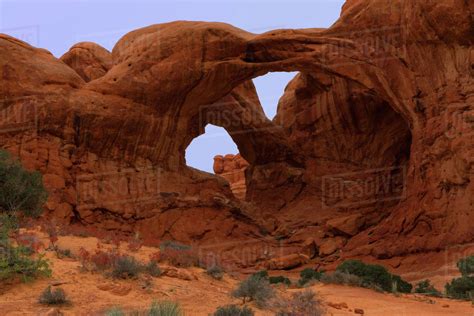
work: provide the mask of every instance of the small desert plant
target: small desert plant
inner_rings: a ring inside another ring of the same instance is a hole
[[[470,300],[474,294],[474,277],[462,276],[462,277],[451,280],[451,282],[447,283],[445,287],[446,289],[446,293],[449,297],[457,299]]]
[[[43,259],[43,255],[40,255],[35,258],[31,257],[31,249],[21,246],[14,247],[7,238],[2,238],[0,241],[0,280],[4,280],[13,278],[17,276],[20,276],[24,282],[43,276],[48,277],[52,274],[47,260]]]
[[[462,275],[460,278],[455,278],[445,285],[446,293],[449,297],[466,300],[470,300],[474,302],[474,256],[470,256],[462,259],[457,262],[457,266]]]
[[[211,276],[213,278],[217,280],[221,280],[223,277],[224,273],[223,269],[219,266],[217,265],[213,265],[206,270],[207,274]]]
[[[41,247],[44,247],[43,243],[40,240],[35,234],[31,233],[17,233],[14,239],[16,241],[17,245],[22,246],[31,250],[32,253],[37,253]]]
[[[410,293],[412,289],[412,285],[401,278],[400,276],[389,273],[386,268],[380,265],[366,264],[358,260],[347,260],[338,266],[336,270],[343,273],[357,275],[362,281],[362,286],[369,288],[376,286],[387,292],[391,292],[395,290],[402,293]]]
[[[159,277],[161,274],[161,270],[158,265],[156,261],[150,260],[143,268],[146,273],[153,277]]]
[[[216,311],[215,311],[213,315],[216,316],[253,316],[254,314],[253,310],[249,308],[246,306],[240,307],[236,305],[228,305],[226,306],[218,307]]]
[[[117,259],[113,264],[111,275],[115,278],[127,279],[130,278],[136,278],[140,273],[142,268],[139,262],[133,257],[124,255],[117,258]]]
[[[17,246],[13,246],[9,237],[11,232],[17,230],[19,226],[18,216],[35,218],[40,215],[43,205],[47,198],[47,193],[42,182],[42,175],[38,172],[30,172],[24,169],[20,163],[14,159],[5,150],[0,150],[0,280],[9,279],[20,275],[24,281],[41,276],[49,276],[51,273],[48,263],[41,255],[35,259],[31,257],[36,247],[34,244],[28,245],[22,245],[20,241]]]
[[[338,271],[336,271],[332,273],[326,273],[321,276],[321,282],[328,284],[335,284],[353,286],[361,287],[363,284],[361,278],[355,275],[342,272]]]
[[[321,280],[321,276],[325,273],[324,272],[320,272],[310,268],[307,268],[300,272],[300,279],[298,280],[298,284],[299,286],[303,286],[307,284],[309,282],[315,280]]]
[[[268,280],[257,275],[252,275],[240,283],[238,287],[232,293],[233,296],[237,298],[242,298],[244,305],[248,301],[256,301],[257,306],[261,307],[265,306],[268,300],[274,297],[274,292]]]
[[[442,296],[441,292],[436,289],[431,283],[430,280],[427,279],[416,284],[416,287],[414,291],[416,293],[423,294],[431,296],[440,297]]]
[[[21,212],[24,216],[31,217],[36,217],[41,214],[43,205],[46,201],[48,195],[46,190],[43,185],[41,172],[29,172],[16,160],[12,158],[10,154],[4,150],[0,150],[0,212],[16,218],[18,212]]]
[[[152,304],[148,313],[149,316],[180,316],[184,315],[184,313],[178,303],[169,301],[154,301]]]
[[[56,288],[52,291],[51,286],[48,286],[41,294],[39,298],[39,302],[40,304],[49,305],[59,305],[67,303],[67,301],[65,293],[61,288]]]
[[[123,308],[116,306],[118,307],[114,307],[106,311],[105,314],[107,316],[125,316],[125,312],[121,309]]]
[[[269,278],[269,283],[272,284],[277,284],[282,283],[286,285],[286,286],[290,286],[291,284],[291,280],[289,278],[282,276],[272,276],[270,277]]]
[[[88,260],[89,260],[93,270],[100,271],[105,271],[110,269],[114,267],[114,265],[120,257],[119,253],[115,251],[102,251],[104,250],[97,249],[94,254],[89,255]],[[86,253],[83,254],[86,256]]]
[[[268,279],[269,276],[267,270],[263,270],[259,271],[253,274],[253,276],[265,279]]]
[[[474,256],[470,256],[460,260],[457,262],[457,266],[459,270],[463,276],[469,276],[473,274],[474,274]]]
[[[321,302],[316,296],[314,292],[310,290],[305,290],[304,292],[294,293],[291,300],[285,300],[276,304],[279,309],[276,315],[279,316],[298,316],[302,315],[309,316],[320,316],[324,314]]]

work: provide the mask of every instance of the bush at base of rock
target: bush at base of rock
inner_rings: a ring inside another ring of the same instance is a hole
[[[20,238],[17,242],[17,246],[12,245],[10,238],[10,234],[18,230],[18,216],[35,218],[40,215],[42,211],[42,207],[47,198],[47,192],[42,183],[42,175],[38,172],[30,172],[23,168],[23,166],[6,151],[0,149],[0,280],[5,280],[20,277],[25,281],[43,276],[51,276],[51,271],[48,263],[41,255],[34,257],[33,254],[37,245],[33,241],[27,245],[23,245]]]
[[[449,297],[466,300],[470,300],[474,302],[474,256],[469,256],[458,261],[457,266],[462,275],[460,278],[455,278],[445,285],[446,293]]]
[[[336,270],[337,271],[358,276],[362,281],[362,286],[370,288],[374,286],[380,287],[383,291],[390,292],[410,293],[412,289],[412,285],[404,280],[399,275],[391,275],[385,267],[378,265],[366,264],[358,260],[347,260],[339,265]]]
[[[242,298],[244,304],[248,301],[255,301],[258,307],[262,307],[266,306],[268,300],[274,297],[274,292],[268,280],[258,275],[252,275],[240,283],[236,289],[232,293],[233,296],[237,298]]]
[[[459,270],[463,276],[469,276],[473,274],[474,274],[474,256],[470,256],[460,260],[457,262],[457,266]]]
[[[236,305],[228,305],[226,306],[216,308],[218,309],[214,312],[213,316],[253,316],[255,315],[252,309],[249,308],[245,306],[244,307],[240,307]]]
[[[291,280],[289,278],[282,276],[270,276],[269,279],[269,283],[272,284],[279,284],[281,283],[286,285],[289,286],[291,285]]]
[[[125,255],[120,253],[114,249],[106,251],[98,249],[92,254],[81,247],[79,254],[79,258],[83,269],[87,271],[96,271],[104,273],[113,277],[122,279],[135,278],[141,273],[146,273],[154,277],[161,276],[161,271],[155,260],[150,260],[147,264],[143,264],[135,259],[133,256]]]
[[[427,279],[418,283],[417,284],[415,289],[414,292],[417,293],[431,296],[440,297],[442,296],[442,293],[435,288],[431,283],[430,280]]]
[[[302,270],[300,273],[300,281],[299,279],[298,284],[299,286],[303,286],[305,285],[309,282],[315,280],[319,281],[324,273],[325,272],[320,272],[310,268],[309,268]]]
[[[67,303],[67,299],[64,291],[60,288],[51,289],[51,286],[48,286],[41,294],[39,298],[39,302],[40,304],[49,305],[59,305]]]
[[[344,285],[361,287],[363,283],[360,277],[359,277],[355,275],[342,272],[338,271],[336,271],[332,273],[326,273],[321,276],[321,282],[327,284],[333,284]]]
[[[445,287],[447,296],[457,299],[468,300],[474,300],[474,277],[462,276],[462,277],[451,280],[451,282],[447,283]]]
[[[47,201],[48,194],[43,184],[42,176],[40,172],[31,172],[23,168],[20,162],[15,159],[6,151],[0,149],[0,214],[6,214],[15,217],[20,213],[28,217],[36,217],[41,214],[43,204]]]

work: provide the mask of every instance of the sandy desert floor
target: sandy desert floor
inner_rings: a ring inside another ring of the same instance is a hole
[[[80,271],[81,264],[78,260],[69,258],[58,259],[54,252],[48,250],[47,257],[52,264],[53,274],[51,278],[38,280],[28,283],[11,284],[0,287],[0,315],[43,315],[54,314],[54,309],[38,304],[38,296],[48,285],[59,286],[64,289],[71,303],[67,306],[62,306],[58,309],[65,315],[103,315],[106,310],[118,305],[128,309],[145,309],[154,300],[170,300],[179,302],[187,315],[208,315],[214,312],[217,307],[228,304],[241,304],[241,301],[231,297],[230,293],[236,286],[239,281],[237,277],[226,274],[222,280],[215,280],[206,274],[205,270],[197,268],[186,269],[186,274],[192,276],[191,280],[165,276],[153,278],[146,287],[142,276],[135,280],[116,280],[107,278],[100,274]],[[318,284],[309,287],[318,294],[328,315],[355,315],[355,309],[362,309],[365,315],[398,315],[428,316],[437,315],[474,315],[474,306],[469,302],[458,301],[441,298],[431,298],[416,294],[398,295],[380,293],[367,289],[346,286]],[[85,238],[72,236],[59,237],[58,245],[59,249],[70,249],[73,254],[77,253],[81,247],[88,250],[95,250],[98,239],[89,237]],[[143,246],[139,251],[132,254],[143,261],[158,249]],[[287,297],[301,289],[286,288],[282,286],[276,289],[280,296]],[[275,315],[273,310],[261,310],[250,304],[258,315]]]

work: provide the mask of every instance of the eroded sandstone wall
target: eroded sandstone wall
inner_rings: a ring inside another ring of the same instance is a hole
[[[278,30],[256,35],[222,23],[178,22],[155,25],[130,32],[118,42],[111,53],[92,43],[77,44],[60,61],[47,52],[5,35],[0,35],[2,119],[0,146],[14,153],[30,168],[40,170],[51,193],[47,206],[49,216],[66,223],[75,222],[128,233],[137,230],[152,237],[211,244],[246,239],[288,251],[300,251],[303,244],[321,246],[320,254],[334,260],[344,256],[369,256],[385,258],[412,253],[434,251],[473,241],[473,143],[474,62],[473,3],[464,1],[376,1],[350,0],[345,4],[340,18],[330,29]],[[185,166],[184,151],[209,123],[226,128],[249,165],[246,169],[246,203],[236,199],[225,181]],[[277,116],[273,122],[264,116],[251,79],[271,71],[300,71],[299,75],[291,82],[280,102]],[[350,182],[352,190],[366,184],[380,189],[388,177],[396,190],[380,198],[378,191],[370,190],[362,195],[334,191],[334,186]],[[255,260],[270,256],[267,250],[265,256],[255,255]]]

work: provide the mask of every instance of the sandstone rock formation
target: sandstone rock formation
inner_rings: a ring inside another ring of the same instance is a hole
[[[229,183],[232,191],[235,196],[240,199],[245,199],[246,192],[245,171],[249,163],[243,159],[240,154],[235,155],[229,154],[221,157],[220,155],[214,157],[214,165],[213,167],[215,174],[219,175],[226,179]]]
[[[87,43],[77,44],[59,60],[47,52],[5,35],[0,35],[1,103],[0,146],[16,154],[27,167],[41,171],[50,193],[47,215],[64,224],[75,222],[124,233],[139,231],[150,238],[171,239],[227,250],[243,246],[242,240],[250,241],[251,263],[302,251],[300,243],[312,237],[327,256],[369,256],[382,259],[414,253],[436,251],[473,241],[474,88],[473,3],[461,0],[446,1],[430,0],[421,2],[350,0],[343,7],[341,17],[330,29],[278,30],[256,35],[222,23],[176,22],[149,26],[129,33],[118,42],[110,54],[98,45]],[[226,128],[238,147],[241,155],[249,164],[245,171],[246,203],[237,200],[224,179],[186,167],[184,155],[186,147],[210,123]],[[280,100],[276,118],[272,121],[265,117],[251,79],[271,71],[299,71]],[[234,253],[229,260],[242,260]]]

